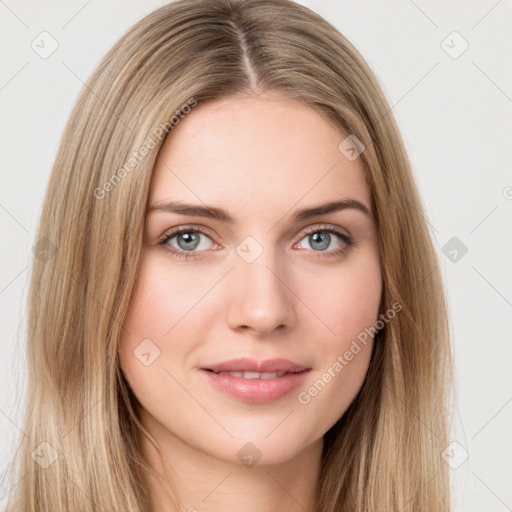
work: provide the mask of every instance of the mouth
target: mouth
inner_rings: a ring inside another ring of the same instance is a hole
[[[273,402],[287,396],[292,390],[301,385],[311,369],[288,360],[280,359],[275,359],[264,361],[258,361],[251,359],[243,358],[201,368],[200,372],[215,389],[240,401],[252,404]]]

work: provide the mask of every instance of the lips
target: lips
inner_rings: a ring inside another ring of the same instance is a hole
[[[263,361],[245,358],[241,358],[216,364],[201,368],[201,372],[215,388],[241,401],[252,403],[264,403],[277,400],[287,395],[302,383],[309,372],[310,368],[285,359],[274,359]]]

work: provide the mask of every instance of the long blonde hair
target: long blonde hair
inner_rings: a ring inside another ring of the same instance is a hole
[[[360,156],[371,192],[377,227],[383,282],[382,313],[398,302],[403,310],[379,333],[363,388],[341,419],[326,433],[318,501],[318,512],[446,511],[450,509],[448,469],[441,456],[446,446],[451,366],[447,314],[439,266],[404,146],[389,105],[373,73],[355,48],[331,25],[311,10],[287,0],[180,0],[161,7],[136,24],[109,51],[82,90],[63,134],[45,197],[31,273],[27,333],[28,382],[23,430],[12,469],[20,481],[10,495],[9,512],[149,511],[152,505],[142,476],[147,467],[141,451],[140,435],[146,435],[135,411],[134,398],[119,368],[117,345],[141,258],[146,205],[153,166],[164,137],[157,136],[192,98],[199,106],[207,100],[256,91],[277,91],[317,109],[345,135],[355,135],[366,147]]]

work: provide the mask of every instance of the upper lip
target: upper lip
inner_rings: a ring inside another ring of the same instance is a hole
[[[249,358],[238,358],[206,366],[201,369],[210,370],[216,372],[224,372],[237,371],[262,373],[283,372],[293,372],[295,373],[311,369],[307,367],[286,359],[279,358],[269,359],[261,361]]]

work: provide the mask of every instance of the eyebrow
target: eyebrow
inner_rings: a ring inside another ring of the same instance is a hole
[[[233,218],[226,209],[210,206],[203,206],[195,204],[189,204],[177,201],[169,201],[155,204],[149,207],[148,212],[156,211],[209,218],[231,224],[235,223]],[[372,216],[369,208],[363,203],[355,199],[342,199],[302,209],[295,212],[291,219],[294,222],[300,222],[314,217],[347,209],[355,209],[370,217]]]

